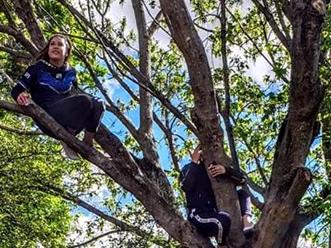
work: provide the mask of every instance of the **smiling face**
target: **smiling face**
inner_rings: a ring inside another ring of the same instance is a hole
[[[67,44],[65,39],[61,37],[57,36],[56,36],[52,38],[49,43],[48,50],[49,62],[53,64],[59,65],[63,65],[68,55],[68,44]]]

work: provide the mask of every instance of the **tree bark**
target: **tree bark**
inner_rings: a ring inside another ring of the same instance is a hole
[[[15,9],[16,14],[20,17],[29,33],[31,38],[33,42],[38,48],[38,49],[42,49],[46,44],[43,34],[39,26],[34,14],[33,9],[32,11],[31,1],[25,0],[13,0],[13,2]]]
[[[202,146],[207,166],[214,161],[220,164],[227,166],[231,166],[231,159],[226,155],[223,145],[223,131],[220,126],[219,114],[211,72],[206,54],[201,40],[195,28],[184,1],[182,0],[174,0],[171,5],[167,0],[160,0],[162,10],[164,14],[166,22],[177,45],[183,54],[187,64],[190,77],[190,82],[194,98],[194,108],[192,112],[192,119],[198,131],[197,135]],[[217,203],[218,208],[229,212],[231,216],[232,222],[230,233],[231,244],[235,247],[241,247],[245,241],[241,231],[241,225],[238,198],[234,185],[226,179],[219,183],[215,179],[211,178],[211,180]]]
[[[286,233],[280,248],[297,248],[298,241],[301,233],[304,227],[308,224],[314,219],[312,218],[308,218],[310,217],[304,214],[296,214],[295,218],[289,226],[289,228]]]
[[[153,141],[152,128],[153,121],[152,108],[152,99],[150,94],[143,87],[139,87],[140,113],[140,126],[139,131],[142,141],[146,144],[141,148],[143,149],[144,157],[156,163],[158,162],[158,155],[156,151],[156,147]],[[149,82],[150,80],[150,62],[149,41],[149,37],[148,37],[146,20],[143,6],[141,0],[132,0],[132,5],[135,13],[136,25],[138,29],[139,51],[139,67],[140,71]],[[145,82],[141,82],[146,86]]]
[[[271,182],[267,194],[267,198],[254,240],[253,245],[255,248],[274,247],[279,247],[283,244],[286,233],[295,216],[295,213],[300,200],[309,186],[311,179],[311,175],[309,171],[303,167],[307,156],[313,135],[316,118],[323,96],[323,90],[319,80],[318,64],[320,52],[319,48],[321,27],[323,20],[323,14],[316,11],[309,0],[291,1],[291,10],[293,35],[291,51],[290,50],[292,63],[288,117],[285,121],[278,137],[271,178]]]
[[[18,42],[34,56],[38,51],[38,50],[33,43],[28,40],[23,34],[14,27],[10,26],[2,25],[0,23],[0,31],[1,33],[5,33],[14,37],[17,42]]]

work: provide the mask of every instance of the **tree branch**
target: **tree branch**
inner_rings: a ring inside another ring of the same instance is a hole
[[[279,27],[269,10],[268,10],[267,6],[263,6],[259,1],[260,0],[252,0],[255,5],[264,15],[270,26],[276,35],[282,43],[286,49],[290,52],[291,50],[291,40],[288,40],[286,37],[279,28]]]
[[[52,185],[47,184],[46,186],[44,182],[38,181],[39,185],[31,186],[30,187],[41,191],[45,193],[53,194],[73,203],[81,207],[99,217],[115,225],[120,231],[131,232],[141,237],[145,237],[145,238],[149,237],[150,240],[157,245],[164,246],[167,242],[164,240],[159,240],[154,237],[149,233],[139,228],[129,224],[101,211],[87,202],[76,196],[62,189]]]
[[[162,11],[159,11],[157,15],[155,17],[150,25],[147,30],[147,37],[150,39],[152,37],[159,27],[161,27],[161,26],[159,22],[162,20],[163,16]]]
[[[225,94],[225,106],[222,112],[224,120],[227,135],[230,149],[233,167],[238,170],[240,169],[239,161],[237,153],[234,139],[233,134],[233,130],[232,125],[230,121],[230,111],[231,102],[230,93],[229,70],[227,58],[227,39],[226,35],[227,31],[227,24],[226,11],[225,0],[221,0],[221,19],[220,17],[221,23],[221,49],[223,70],[223,75]],[[221,106],[219,106],[219,111],[221,111]]]
[[[0,129],[10,132],[15,133],[21,135],[33,136],[38,135],[44,135],[44,133],[43,132],[35,131],[29,131],[21,130],[13,128],[0,124]]]
[[[1,68],[0,67],[0,72],[5,78],[9,83],[11,87],[12,85],[12,88],[15,84],[15,83],[11,77]]]
[[[284,3],[281,7],[281,1],[276,1],[274,2],[275,4],[278,18],[280,22],[280,24],[285,34],[285,36],[287,40],[291,40],[291,37],[289,32],[289,28],[286,24],[284,18],[282,10],[282,6],[284,6]]]
[[[96,86],[101,92],[109,105],[107,106],[107,110],[111,111],[125,126],[137,141],[139,141],[139,135],[137,130],[131,122],[120,110],[114,103],[110,98],[106,90],[100,81],[98,77],[94,71],[91,65],[88,61],[88,60],[80,51],[76,50],[76,53],[78,57],[82,60],[89,72]]]
[[[117,233],[121,231],[117,230],[112,230],[92,238],[89,240],[83,242],[79,244],[73,245],[69,245],[68,248],[75,248],[82,247],[97,241],[98,240],[111,234]]]
[[[240,22],[236,16],[227,8],[227,11],[231,16],[238,24],[241,30],[245,35],[248,39],[253,45],[258,52],[269,65],[273,68],[274,68],[274,66],[273,62],[268,59],[264,54],[262,50],[259,48],[254,40],[242,26],[240,23]],[[290,84],[289,80],[285,77],[282,75],[281,74],[281,79],[288,84]]]
[[[38,51],[38,49],[27,39],[26,39],[24,35],[11,26],[1,25],[0,23],[0,31],[1,33],[5,33],[12,36],[24,47],[28,50],[28,52],[34,56]]]
[[[138,132],[141,138],[142,148],[144,156],[153,163],[159,163],[159,157],[156,151],[156,147],[155,143],[153,139],[152,128],[153,123],[152,104],[152,99],[150,94],[143,88],[139,86],[140,112],[140,124]],[[131,0],[135,15],[137,30],[138,28],[139,54],[139,69],[142,75],[150,82],[151,66],[149,46],[149,39],[147,31],[147,27],[144,9],[142,2],[142,0]],[[141,82],[147,87],[148,87],[148,82]]]
[[[171,187],[169,182],[165,174],[159,165],[159,160],[154,160],[149,156],[145,156],[145,153],[153,153],[157,154],[156,150],[152,150],[153,148],[148,145],[148,141],[146,141],[146,136],[141,134],[137,131],[133,125],[123,114],[118,108],[112,101],[109,97],[106,91],[95,73],[85,57],[81,53],[80,56],[82,60],[83,60],[96,84],[97,88],[99,88],[103,94],[110,105],[107,105],[107,109],[116,115],[122,123],[126,126],[140,146],[144,152],[144,160],[139,164],[140,168],[147,174],[152,181],[156,182],[160,189],[159,192],[162,192],[164,197],[168,200],[169,203],[174,201]]]
[[[164,133],[166,138],[167,138],[170,148],[171,155],[173,160],[174,166],[179,169],[179,164],[176,154],[175,156],[175,151],[173,146],[169,144],[173,143],[172,142],[172,136],[171,132],[162,122],[154,111],[153,112],[153,119],[155,122],[160,128]],[[127,92],[132,98],[134,100],[138,102],[139,102],[139,97],[133,93],[129,86],[124,82],[116,72],[112,69],[108,60],[104,57],[103,56],[104,61],[105,61],[109,71],[119,83]],[[136,141],[139,143],[139,140]]]
[[[27,60],[31,60],[32,59],[31,54],[27,53],[23,51],[16,50],[9,47],[0,45],[0,50],[8,53],[16,57],[22,58]]]
[[[10,9],[10,7],[9,7],[7,2],[3,0],[0,0],[0,7],[1,13],[2,11],[5,15],[8,21],[10,26],[15,26],[15,24],[14,19],[12,15],[12,11]]]
[[[13,3],[16,11],[15,11],[18,16],[19,14],[19,16],[23,22],[29,33],[31,38],[33,38],[33,40],[34,44],[39,48],[37,49],[42,49],[46,44],[43,34],[34,15],[31,4],[29,3],[32,1],[26,0],[13,0]]]
[[[169,126],[169,123],[168,116],[166,116],[166,125],[164,125],[161,121],[156,115],[154,112],[154,119],[157,124],[163,132],[165,135],[170,151],[171,157],[173,162],[174,168],[177,172],[180,172],[179,160],[178,159],[174,145],[173,139],[173,135]]]

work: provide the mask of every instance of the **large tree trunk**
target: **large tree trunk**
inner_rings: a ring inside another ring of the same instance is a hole
[[[281,130],[277,142],[270,185],[268,189],[267,198],[253,243],[254,248],[277,247],[282,247],[286,233],[294,218],[299,202],[309,185],[311,180],[311,175],[309,171],[303,167],[309,150],[314,130],[314,126],[316,118],[323,96],[323,92],[319,77],[318,65],[320,52],[319,48],[321,27],[323,20],[323,14],[319,13],[313,6],[309,0],[291,1],[292,16],[291,17],[293,33],[291,52],[292,66],[288,117],[285,121]]]
[[[168,0],[161,0],[161,7],[172,35],[177,45],[184,55],[190,76],[190,82],[192,89],[195,104],[192,113],[192,119],[198,130],[198,137],[204,151],[204,156],[207,166],[214,161],[227,166],[231,166],[231,161],[224,151],[223,142],[223,131],[220,126],[216,97],[211,72],[206,54],[202,42],[195,29],[191,18],[183,0],[174,0],[170,5]],[[240,231],[241,225],[238,198],[233,184],[226,180],[217,183],[212,177],[211,180],[217,203],[218,208],[229,212],[231,216],[232,222],[230,234],[233,246],[239,247],[243,245],[244,241],[243,235]]]

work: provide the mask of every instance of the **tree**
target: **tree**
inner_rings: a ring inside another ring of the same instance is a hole
[[[230,241],[232,247],[296,247],[301,230],[319,216],[331,216],[327,212],[329,193],[329,181],[312,183],[312,175],[308,161],[313,160],[329,169],[328,93],[321,109],[324,94],[330,91],[327,83],[324,88],[320,82],[327,79],[328,47],[327,41],[329,23],[328,18],[325,24],[321,56],[321,37],[324,18],[328,16],[326,1],[254,1],[245,15],[239,11],[240,3],[207,0],[193,1],[188,5],[184,0],[160,1],[160,3],[132,0],[137,30],[138,52],[123,53],[133,43],[133,35],[126,36],[125,20],[116,27],[107,16],[112,1],[87,1],[80,10],[66,0],[33,2],[12,0],[1,2],[1,14],[0,37],[4,45],[0,46],[3,68],[2,74],[9,82],[19,75],[14,67],[19,62],[27,62],[45,43],[45,36],[55,31],[68,33],[74,40],[75,45],[74,64],[82,68],[80,76],[85,93],[102,95],[107,103],[107,108],[123,125],[128,132],[126,137],[118,137],[105,125],[101,125],[95,141],[101,146],[97,149],[88,147],[67,132],[38,106],[20,107],[8,101],[9,87],[3,87],[0,107],[8,112],[31,116],[50,129],[84,158],[99,168],[107,179],[111,178],[125,190],[133,194],[150,216],[175,240],[185,247],[213,247],[209,240],[204,239],[183,217],[177,206],[182,203],[173,196],[178,193],[177,182],[169,179],[178,175],[180,158],[187,153],[187,148],[192,148],[194,137],[201,143],[207,158],[206,165],[213,161],[245,171],[249,178],[249,185],[259,218],[252,240],[247,244],[241,231],[240,213],[234,186],[228,179],[219,183],[211,179],[218,206],[230,212],[232,217]],[[250,59],[255,59],[262,56],[271,66],[275,78],[268,76],[264,82],[268,87],[259,86],[253,79],[244,75]],[[162,131],[171,156],[173,167],[169,176],[161,163],[153,126],[154,122]],[[38,190],[55,195],[92,209],[74,195],[64,191],[57,185],[41,180]],[[107,77],[113,77],[131,98],[129,102],[114,101],[109,95],[105,83]],[[125,231],[144,236],[143,228],[119,220],[93,209],[92,211]],[[207,53],[208,49],[197,30],[204,30],[211,45],[213,59],[222,58],[222,66],[210,66]],[[171,37],[172,42],[166,50],[153,37],[159,28]],[[135,124],[126,114],[126,110],[134,109],[139,104],[139,123]],[[321,133],[324,141],[318,143],[324,150],[309,152],[316,136]],[[312,197],[304,195],[311,184],[320,189]],[[244,57],[237,57],[231,52],[237,45]],[[161,239],[157,242],[154,236],[153,243],[163,244]],[[147,14],[153,17],[149,26]],[[318,201],[308,201],[318,195]],[[321,153],[326,158],[317,160]],[[318,119],[323,123],[321,131]],[[223,121],[226,130],[219,124]],[[152,16],[151,10],[158,12]]]

